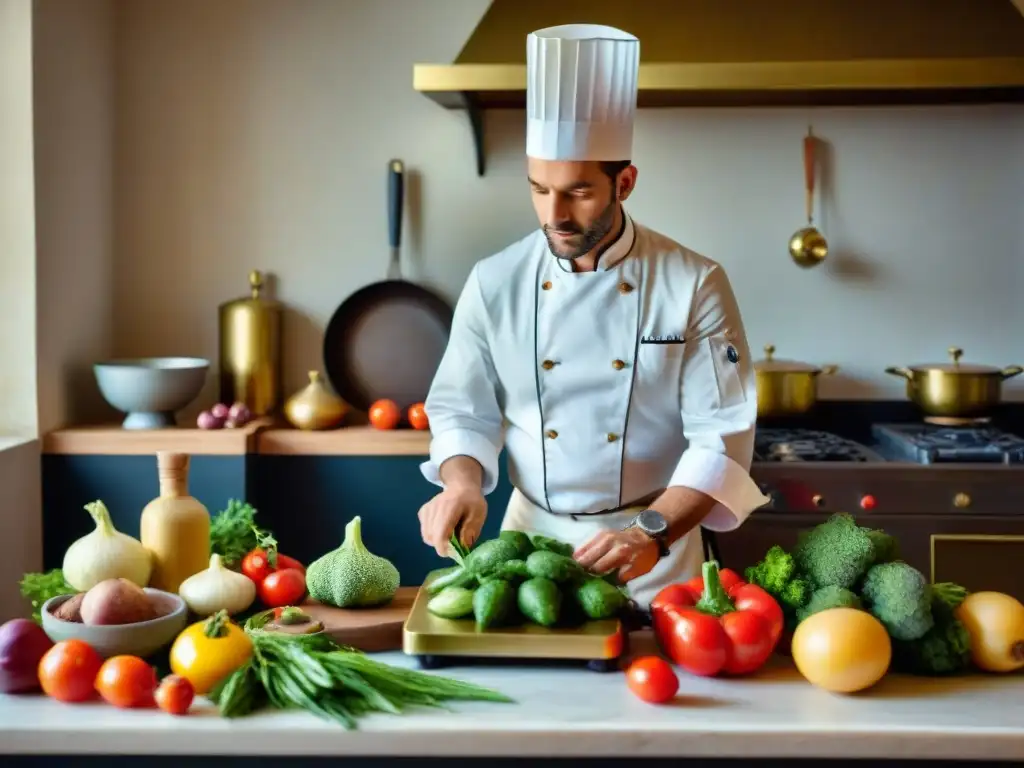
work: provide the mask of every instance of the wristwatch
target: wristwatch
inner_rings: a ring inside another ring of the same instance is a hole
[[[626,528],[637,528],[657,543],[659,551],[659,557],[666,557],[669,553],[668,537],[669,526],[667,521],[662,514],[650,508],[640,511]]]

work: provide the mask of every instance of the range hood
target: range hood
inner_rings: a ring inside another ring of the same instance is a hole
[[[526,36],[534,30],[570,22],[613,25],[639,37],[641,45],[638,107],[931,104],[1024,101],[1024,0],[611,0],[494,0],[452,65],[415,64],[414,88],[446,108],[467,110],[476,146],[478,173],[483,176],[482,111],[495,108],[524,108]]]

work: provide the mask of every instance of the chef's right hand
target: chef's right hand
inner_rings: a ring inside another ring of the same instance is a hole
[[[460,532],[459,540],[467,548],[472,546],[479,536],[486,519],[487,509],[486,501],[481,489],[468,486],[449,486],[424,505],[418,512],[423,542],[435,548],[440,557],[448,557],[450,549],[450,538],[457,527]]]

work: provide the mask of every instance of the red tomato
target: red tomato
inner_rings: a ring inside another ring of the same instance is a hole
[[[429,428],[429,423],[424,403],[417,403],[410,406],[407,412],[407,418],[411,426],[417,430],[425,430]]]
[[[102,665],[96,677],[95,688],[106,702],[120,708],[150,707],[154,705],[154,693],[158,685],[155,670],[141,658],[128,655],[119,655],[107,659]]]
[[[256,548],[248,553],[243,559],[241,566],[242,573],[248,577],[257,584],[261,583],[273,570],[269,562],[269,558],[267,552],[261,548]]]
[[[396,403],[391,400],[382,399],[373,403],[370,407],[368,414],[370,424],[377,429],[386,430],[394,429],[399,424],[401,417],[400,411]]]
[[[771,636],[769,627],[766,621],[753,612],[737,611],[725,614],[719,619],[721,626],[728,638],[728,657],[722,670],[728,674],[740,675],[754,672],[764,665],[774,649],[775,643]]]
[[[784,630],[785,620],[783,610],[776,600],[762,588],[753,584],[742,584],[735,587],[730,594],[737,611],[752,613],[760,617],[768,626],[773,651]]]
[[[278,553],[276,557],[276,570],[293,569],[298,570],[305,574],[305,567],[297,560],[289,556]]]
[[[194,688],[187,678],[172,674],[164,678],[156,690],[155,697],[156,702],[161,710],[174,715],[183,715],[188,712],[194,697]]]
[[[667,606],[659,610],[660,620],[656,618],[655,631],[664,651],[673,662],[692,674],[700,676],[713,676],[722,670],[729,656],[729,639],[719,618],[690,608]]]
[[[628,687],[637,697],[646,702],[654,704],[664,703],[675,697],[679,687],[679,681],[672,667],[664,660],[656,656],[647,656],[636,659],[627,667],[626,674]]]
[[[306,590],[305,577],[303,573],[296,569],[289,568],[276,571],[268,575],[258,586],[260,600],[269,607],[275,607],[293,605],[300,602]]]
[[[48,696],[63,702],[81,702],[92,698],[96,692],[95,683],[97,675],[103,663],[102,657],[89,645],[83,641],[74,639],[57,642],[44,654],[39,663],[38,674],[41,688]]]

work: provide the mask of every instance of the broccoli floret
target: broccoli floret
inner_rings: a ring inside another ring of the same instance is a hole
[[[894,640],[909,641],[920,639],[936,624],[932,614],[932,591],[927,580],[921,572],[904,562],[897,561],[872,566],[865,575],[861,591],[867,610],[881,622]]]
[[[808,580],[797,578],[786,584],[780,594],[775,596],[777,600],[781,603],[784,610],[794,611],[806,605],[812,594],[812,588]]]
[[[784,551],[781,546],[775,545],[770,548],[761,562],[746,569],[745,574],[746,580],[761,587],[773,595],[779,595],[793,577],[796,568],[793,556]]]
[[[881,530],[875,529],[864,528],[873,545],[873,558],[872,563],[875,564],[893,561],[897,559],[899,554],[898,545],[896,538]]]
[[[957,584],[933,584],[931,605],[935,625],[918,640],[905,642],[898,641],[894,642],[894,669],[912,674],[935,676],[955,674],[966,670],[970,664],[970,637],[964,625],[955,617],[955,609],[966,595],[966,591]]]
[[[806,605],[797,610],[797,617],[801,621],[818,612],[835,608],[861,608],[860,598],[850,590],[835,586],[825,586],[814,591]]]
[[[802,536],[794,554],[795,561],[799,571],[806,575],[816,588],[834,586],[850,589],[854,586],[872,563],[874,558],[875,547],[869,534],[856,523],[852,516],[844,513],[838,513]]]

